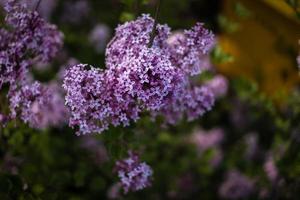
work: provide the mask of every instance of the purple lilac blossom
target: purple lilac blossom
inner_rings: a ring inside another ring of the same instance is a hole
[[[103,24],[97,24],[93,29],[90,34],[89,37],[89,42],[94,46],[95,50],[99,53],[103,53],[105,50],[105,48],[109,39],[111,32],[110,34],[110,29],[107,25]]]
[[[121,195],[120,193],[122,186],[123,185],[119,182],[114,184],[108,189],[107,194],[107,198],[110,199],[120,199]]]
[[[273,183],[275,183],[277,181],[279,172],[278,171],[278,170],[274,161],[274,158],[272,156],[268,156],[268,157],[265,162],[263,166],[263,168],[269,180]]]
[[[140,160],[139,156],[135,153],[129,151],[129,158],[122,160],[116,162],[116,170],[120,179],[123,188],[125,193],[127,193],[130,191],[137,191],[145,188],[151,186],[151,179],[153,172],[151,168],[144,162],[141,163],[139,160]]]
[[[203,23],[197,23],[193,28],[189,30],[185,30],[183,34],[176,34],[171,37],[175,37],[168,41],[168,48],[171,53],[170,55],[172,60],[174,64],[182,69],[182,70],[191,75],[197,75],[205,69],[204,60],[203,60],[208,54],[211,50],[215,44],[215,39],[213,35],[209,30],[205,29]]]
[[[215,97],[221,97],[225,95],[226,95],[228,88],[228,81],[225,77],[221,75],[218,75],[214,77],[206,83],[207,87],[209,87],[212,91]]]
[[[224,155],[222,149],[219,147],[215,148],[214,149],[214,153],[212,157],[209,161],[209,163],[212,168],[216,168],[220,165],[223,160]]]
[[[68,58],[68,59],[60,68],[56,76],[59,83],[63,83],[64,78],[66,74],[71,67],[76,65],[80,63],[79,62],[77,59],[70,57],[72,58]]]
[[[9,117],[7,115],[3,114],[0,113],[0,126],[4,126],[9,120]]]
[[[181,41],[184,49],[185,55],[176,56],[175,47],[168,44],[167,40],[170,34],[170,28],[166,25],[157,24],[157,34],[151,48],[148,47],[153,26],[154,20],[148,15],[144,15],[136,20],[117,26],[115,35],[110,42],[106,50],[106,70],[101,70],[85,65],[77,65],[68,70],[63,86],[67,92],[66,103],[71,109],[72,115],[70,122],[71,127],[79,127],[78,134],[85,134],[95,132],[101,132],[107,129],[111,125],[117,126],[121,124],[125,126],[129,125],[130,121],[136,121],[139,117],[140,112],[144,111],[149,111],[152,116],[163,115],[168,123],[175,123],[185,117],[190,121],[202,115],[212,107],[214,100],[213,92],[207,86],[195,86],[190,83],[189,78],[191,71],[184,69],[181,59],[193,52],[193,54],[197,51],[200,56],[207,53],[214,43],[214,39],[212,33],[203,28],[202,24],[198,24],[189,31],[185,31],[185,39]],[[189,60],[189,65],[193,62],[199,62]]]
[[[29,124],[30,127],[35,128],[41,129],[46,128],[50,126],[58,126],[65,123],[68,118],[68,113],[67,109],[64,104],[64,101],[62,95],[59,91],[59,87],[55,85],[49,85],[48,87],[39,83],[40,82],[34,82],[33,84],[23,85],[20,89],[15,91],[10,94],[10,102],[11,118],[15,118],[20,115],[20,119]]]
[[[50,61],[55,56],[62,46],[62,41],[63,37],[62,33],[57,30],[56,26],[46,23],[39,15],[36,11],[29,11],[25,6],[20,4],[15,0],[9,0],[5,5],[6,16],[5,21],[6,25],[11,27],[10,31],[1,28],[0,35],[1,42],[0,43],[0,69],[1,73],[0,78],[0,89],[3,84],[9,83],[11,87],[16,88],[17,84],[24,79],[29,67],[34,63],[42,62],[43,63]]]
[[[219,189],[219,194],[222,198],[231,199],[241,199],[249,197],[254,191],[255,188],[254,181],[247,177],[243,175],[239,172],[235,170],[231,170],[233,171],[229,171],[224,182],[221,185]]]
[[[6,153],[1,161],[1,165],[0,170],[1,171],[7,172],[11,174],[17,175],[19,172],[20,167],[23,161],[23,159],[14,156],[10,153]]]
[[[199,130],[192,134],[191,141],[192,142],[194,143],[199,151],[200,152],[202,152],[210,148],[214,148],[219,146],[222,142],[224,139],[224,132],[223,130],[219,128],[216,128],[209,131]]]
[[[114,82],[110,83],[111,80],[114,80],[115,75],[108,73],[104,73],[102,71],[89,66],[80,64],[71,68],[66,73],[63,86],[66,91],[66,104],[70,107],[72,115],[69,121],[69,126],[79,126],[79,130],[76,134],[85,134],[95,132],[101,132],[107,129],[110,123],[116,126],[122,123],[124,126],[128,125],[130,119],[134,121],[138,119],[138,114],[140,111],[139,107],[129,95],[120,97],[117,96],[113,93],[118,89]],[[90,71],[85,69],[90,67]]]
[[[83,136],[81,139],[81,147],[86,150],[90,152],[93,160],[97,165],[100,165],[107,161],[109,159],[107,151],[104,145],[94,137],[87,135],[89,136]]]
[[[250,133],[246,135],[244,139],[246,147],[245,150],[245,155],[244,155],[246,160],[251,160],[255,159],[258,155],[260,151],[260,149],[258,143],[258,137],[257,133]]]
[[[64,9],[63,14],[61,17],[61,21],[64,23],[68,23],[76,25],[80,23],[85,19],[86,19],[90,12],[90,5],[88,1],[86,0],[77,0],[75,1],[65,1],[64,4]],[[75,13],[77,14],[74,14]]]
[[[53,11],[57,4],[57,0],[41,0],[41,1],[37,9],[36,8],[37,5],[39,0],[19,0],[20,3],[26,5],[26,7],[32,11],[33,11],[36,9],[39,14],[45,19],[46,19],[48,22],[51,16]],[[7,1],[8,0],[0,0],[0,5],[4,7]]]

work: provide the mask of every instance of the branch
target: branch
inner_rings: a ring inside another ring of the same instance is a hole
[[[158,0],[158,3],[157,4],[155,16],[153,28],[150,36],[150,40],[148,46],[148,48],[151,48],[153,44],[155,36],[156,36],[156,26],[157,28],[159,14],[162,0]]]

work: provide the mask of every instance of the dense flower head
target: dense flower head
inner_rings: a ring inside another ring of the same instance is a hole
[[[190,30],[186,30],[182,33],[183,32],[178,32],[170,36],[168,40],[168,48],[171,53],[171,59],[173,64],[177,66],[187,73],[191,75],[196,75],[200,73],[204,70],[208,68],[207,65],[207,55],[213,47],[215,43],[215,39],[213,33],[204,28],[204,26],[202,23],[198,23]]]
[[[49,20],[49,18],[50,18],[54,8],[55,8],[57,4],[57,0],[41,0],[40,4],[38,5],[38,2],[40,0],[19,0],[19,2],[27,6],[28,9],[33,10],[31,11],[37,10],[41,16],[45,19]],[[0,4],[3,6],[5,6],[5,5],[8,0],[0,0]],[[38,6],[37,8],[37,4]]]
[[[57,30],[56,26],[49,24],[42,19],[36,11],[29,11],[25,5],[20,4],[15,0],[9,0],[5,5],[6,16],[5,21],[6,25],[10,26],[11,30],[9,31],[2,28],[0,32],[0,69],[1,73],[0,78],[0,86],[5,83],[10,83],[10,85],[14,85],[23,79],[29,67],[34,63],[40,62],[44,63],[50,61],[55,56],[62,46],[62,41],[63,37],[62,33]]]
[[[139,160],[140,160],[139,155],[133,152],[129,151],[129,158],[122,160],[116,162],[116,170],[120,179],[125,193],[127,193],[130,191],[137,191],[145,188],[151,186],[151,179],[153,172],[151,168],[144,162],[141,163]]]
[[[67,93],[66,98],[66,104],[70,107],[72,115],[69,122],[70,126],[79,126],[79,133],[85,134],[93,132],[101,132],[108,128],[109,124],[118,125],[123,124],[124,126],[128,125],[130,120],[138,120],[138,114],[140,111],[139,107],[129,95],[120,97],[115,95],[116,90],[115,83],[109,81],[114,80],[114,75],[110,73],[103,73],[103,71],[92,67],[91,66],[79,64],[70,68],[65,75],[64,83],[63,86]]]
[[[200,151],[204,151],[210,148],[213,148],[219,146],[224,139],[224,132],[223,130],[219,128],[215,128],[208,131],[200,130],[195,131],[192,135],[191,140],[197,147]]]
[[[83,22],[83,20],[87,18],[91,9],[90,5],[88,0],[76,0],[74,1],[64,1],[63,8],[63,13],[61,17],[61,19],[63,23],[78,24],[82,22]],[[74,14],[75,13],[77,14]]]
[[[164,115],[167,123],[174,123],[185,117],[189,120],[193,120],[212,108],[214,101],[214,95],[210,88],[203,86],[193,86],[189,80],[190,73],[187,73],[179,60],[184,58],[186,55],[175,56],[174,47],[168,44],[168,39],[170,35],[170,28],[166,25],[157,24],[156,31],[152,46],[149,47],[154,21],[149,15],[144,15],[136,20],[118,26],[114,36],[108,45],[106,51],[106,70],[100,70],[84,65],[78,65],[71,68],[65,78],[64,87],[67,92],[66,103],[71,108],[72,116],[70,120],[70,125],[79,127],[79,133],[101,132],[106,129],[111,125],[117,126],[121,124],[128,126],[131,120],[136,121],[139,117],[140,112],[147,111],[153,116]],[[191,50],[199,56],[206,54],[213,44],[213,36],[210,31],[205,31],[202,25],[198,24],[190,31],[186,31],[186,38],[183,44],[187,50],[186,54]]]
[[[215,129],[208,130],[198,129],[194,131],[188,139],[188,142],[193,144],[196,148],[197,152],[199,156],[202,156],[205,151],[210,150],[212,153],[210,158],[208,162],[211,167],[214,168],[218,167],[221,162],[222,162],[223,158],[223,152],[221,146],[221,145],[224,140],[225,133],[224,133],[223,129],[219,128],[213,128]]]
[[[89,135],[85,135],[87,136],[83,136],[80,141],[80,145],[81,147],[89,152],[89,154],[94,162],[98,165],[100,165],[107,161],[108,161],[109,158],[108,153],[104,144],[93,137]]]
[[[279,173],[273,157],[272,156],[268,156],[263,166],[264,171],[266,174],[269,180],[273,183],[275,183],[277,180],[279,176]]]
[[[110,34],[110,29],[107,25],[103,24],[97,24],[93,29],[89,35],[89,41],[93,46],[98,53],[103,53],[105,50],[105,48],[111,33]]]
[[[210,111],[214,103],[215,98],[212,92],[208,87],[202,86],[195,86],[188,89],[184,89],[177,91],[179,92],[174,92],[168,96],[167,95],[165,106],[161,108],[158,112],[153,112],[152,115],[155,116],[159,115],[163,116],[166,123],[171,124],[175,124],[179,121],[185,118],[189,121],[194,120],[208,111]]]
[[[219,189],[219,193],[222,198],[231,199],[241,199],[249,197],[254,191],[255,188],[254,181],[235,170],[231,171],[229,171],[225,180],[221,185]]]
[[[209,87],[212,91],[215,96],[216,97],[220,97],[224,96],[227,92],[228,88],[228,81],[224,76],[220,75],[217,75],[214,77],[206,83],[207,87]]]
[[[50,126],[58,126],[66,122],[68,117],[68,112],[66,107],[65,107],[63,98],[61,94],[57,85],[50,85],[46,86],[39,83],[39,82],[35,82],[31,84],[24,85],[19,89],[10,93],[9,95],[11,114],[11,118],[15,118],[20,115],[20,119],[29,124],[31,127],[40,129],[49,127]]]

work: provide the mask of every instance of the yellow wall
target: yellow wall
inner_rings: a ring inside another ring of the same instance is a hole
[[[221,34],[220,39],[221,45],[226,52],[228,52],[234,56],[234,62],[223,64],[218,66],[220,71],[229,76],[244,76],[256,80],[259,84],[261,89],[272,95],[282,90],[287,91],[300,81],[300,77],[297,70],[296,59],[296,53],[298,50],[298,39],[300,39],[300,23],[294,18],[290,16],[293,15],[292,8],[290,14],[285,10],[290,8],[285,6],[281,13],[280,4],[276,6],[267,2],[269,0],[224,0],[223,15],[230,20],[239,24],[238,29],[234,32]],[[239,17],[234,10],[234,6],[237,2],[241,2],[251,13],[250,17],[246,18]],[[281,0],[275,0],[279,2]]]

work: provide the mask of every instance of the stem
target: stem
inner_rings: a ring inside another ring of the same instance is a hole
[[[34,10],[37,11],[38,8],[42,0],[38,0],[37,4],[36,5]]]
[[[150,40],[148,46],[148,48],[151,48],[153,44],[155,36],[156,36],[156,26],[157,28],[159,14],[162,0],[158,0],[158,3],[157,4],[155,16],[153,28],[150,36]]]

